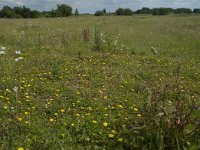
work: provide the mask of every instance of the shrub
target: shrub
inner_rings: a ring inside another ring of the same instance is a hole
[[[94,15],[97,16],[103,16],[104,14],[105,13],[101,10],[97,10],[99,11],[96,11]]]

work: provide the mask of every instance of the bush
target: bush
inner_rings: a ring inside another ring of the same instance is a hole
[[[124,9],[122,8],[118,8],[120,9],[117,9],[115,13],[117,14],[115,15],[124,15]]]
[[[192,13],[192,10],[187,8],[177,8],[179,9],[175,9],[174,13],[176,14],[185,13],[189,14]]]
[[[127,8],[123,9],[125,8],[120,8],[118,9],[117,9],[115,13],[117,14],[115,15],[124,15],[129,16],[133,15],[133,11],[131,9]]]
[[[96,11],[94,15],[97,16],[103,16],[104,14],[105,13],[101,10],[97,10],[99,11]]]
[[[167,8],[154,8],[152,12],[153,15],[168,15],[170,12],[171,11]]]
[[[57,10],[56,10],[58,15],[61,17],[71,16],[72,14],[72,7],[68,5],[64,4],[60,4],[62,5],[57,5]]]
[[[197,9],[197,8],[193,10],[193,13],[200,13],[200,9]]]
[[[0,16],[0,17],[9,18],[14,18],[16,15],[12,8],[8,6],[4,6],[1,11]]]

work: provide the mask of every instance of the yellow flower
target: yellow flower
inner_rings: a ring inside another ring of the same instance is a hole
[[[52,118],[49,119],[50,122],[54,122],[54,119]]]
[[[81,115],[77,113],[78,114],[74,114],[78,117]]]
[[[75,125],[76,124],[72,123],[71,126],[74,127]]]
[[[0,96],[0,98],[4,99],[4,96]]]
[[[16,150],[24,150],[24,148],[22,147],[20,147]]]
[[[114,134],[118,133],[114,130],[110,131]]]
[[[119,104],[118,106],[119,108],[123,108],[123,106]]]
[[[106,96],[104,96],[104,99],[108,99],[108,97]]]
[[[113,138],[114,136],[114,134],[108,134],[109,139],[110,138]]]
[[[141,117],[141,114],[138,114],[135,116],[140,117]]]
[[[21,119],[23,118],[19,117],[16,119],[21,122],[23,120]]]
[[[138,108],[134,108],[134,111],[138,111]]]
[[[9,107],[5,106],[4,105],[4,109],[7,109]]]
[[[121,142],[123,141],[123,138],[119,138],[118,141]]]
[[[103,126],[107,127],[109,125],[107,124],[109,123],[105,122],[104,121]]]
[[[28,96],[24,96],[28,99],[31,97],[27,95]]]
[[[66,111],[63,109],[59,110],[63,113]]]
[[[24,112],[25,115],[28,115],[30,113],[28,112]]]
[[[98,122],[96,120],[92,120],[92,123],[96,124]]]

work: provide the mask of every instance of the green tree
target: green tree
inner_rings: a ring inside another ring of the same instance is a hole
[[[168,8],[155,8],[152,10],[152,14],[155,15],[166,15],[170,13],[170,9]]]
[[[31,10],[30,17],[33,18],[39,18],[41,14],[39,11],[35,10],[33,10],[32,12]]]
[[[97,16],[103,16],[104,14],[105,13],[101,10],[97,10],[99,11],[96,11],[94,15]]]
[[[79,15],[78,9],[76,8],[74,12],[74,15],[77,16]]]
[[[135,13],[138,14],[152,14],[152,10],[151,9],[147,7],[143,7],[143,8],[136,11]]]
[[[192,10],[188,8],[177,8],[179,9],[175,9],[174,13],[177,14],[185,13],[189,14],[192,13]]]
[[[124,9],[122,8],[118,8],[115,13],[117,14],[115,15],[124,15]]]
[[[12,8],[8,6],[4,6],[1,11],[0,16],[0,17],[7,18],[14,18],[16,15]]]
[[[32,17],[31,14],[32,16],[30,8],[28,8],[24,6],[22,7],[14,7],[13,9],[17,16],[17,17],[30,18]]]
[[[193,13],[200,13],[200,8],[195,8],[193,11]]]
[[[105,7],[103,10],[104,15],[105,14],[107,13]]]
[[[124,10],[124,15],[129,16],[133,15],[133,11],[131,9],[127,8],[125,9]]]
[[[69,16],[73,15],[72,14],[72,7],[68,5],[64,4],[60,4],[62,5],[57,5],[57,10],[56,10],[58,14],[58,16],[64,17]]]

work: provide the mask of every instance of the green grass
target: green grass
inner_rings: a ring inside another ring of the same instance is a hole
[[[78,17],[43,19],[0,19],[0,46],[6,46],[6,54],[0,56],[0,149],[5,150],[17,149],[21,147],[32,150],[39,149],[142,149],[185,149],[194,150],[199,148],[200,131],[199,127],[200,87],[200,16],[144,16],[122,17],[113,16],[103,17],[84,16]],[[82,34],[83,29],[89,29],[89,41],[85,41]],[[14,53],[17,49],[21,51],[22,60],[15,61],[19,56]],[[151,46],[157,49],[159,55],[154,55],[151,51]],[[97,44],[101,46],[97,52],[94,48]],[[19,89],[14,90],[15,86]]]

